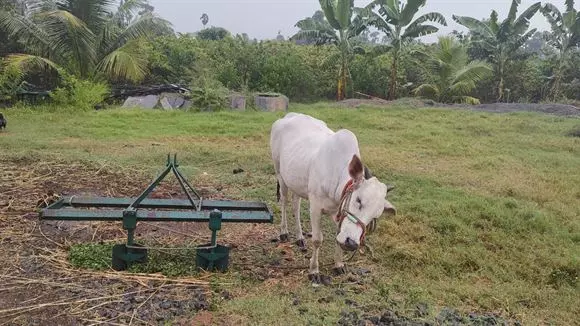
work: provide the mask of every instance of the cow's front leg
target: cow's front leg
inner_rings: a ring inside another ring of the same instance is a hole
[[[321,279],[319,269],[318,256],[320,248],[322,244],[323,239],[323,235],[320,223],[322,210],[317,206],[315,201],[311,201],[310,206],[310,215],[311,221],[312,237],[313,251],[312,256],[310,260],[309,273],[309,277],[312,282],[317,284],[321,284]]]
[[[301,199],[298,195],[294,194],[292,200],[293,212],[296,219],[297,236],[297,240],[296,243],[300,249],[301,251],[305,252],[306,248],[305,241],[301,225],[301,216],[300,207]]]
[[[333,269],[333,273],[336,275],[346,274],[346,267],[343,261],[343,251],[339,244],[335,242],[335,255],[334,259],[335,261],[335,265]]]
[[[280,233],[279,237],[281,242],[287,242],[288,240],[287,214],[288,190],[288,188],[283,181],[279,181],[280,191],[280,198],[281,212]]]

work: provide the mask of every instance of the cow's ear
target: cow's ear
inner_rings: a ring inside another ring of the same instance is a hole
[[[388,214],[386,215],[396,215],[397,212],[395,207],[387,200],[385,200],[384,207],[384,212]]]
[[[364,176],[364,171],[362,162],[359,157],[355,154],[351,160],[349,164],[349,173],[351,177],[355,180],[355,182],[361,181]]]

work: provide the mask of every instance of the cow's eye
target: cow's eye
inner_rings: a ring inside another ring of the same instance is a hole
[[[356,198],[356,202],[357,202],[359,206],[359,210],[362,209],[362,203],[360,197],[358,197]]]

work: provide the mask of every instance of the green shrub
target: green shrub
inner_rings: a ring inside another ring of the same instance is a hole
[[[104,83],[78,79],[77,77],[63,73],[62,75],[63,81],[61,86],[50,92],[50,96],[54,103],[60,106],[71,107],[78,110],[90,110],[94,108],[94,106],[104,101],[109,92],[109,86]]]
[[[17,90],[19,85],[22,80],[22,76],[20,71],[16,67],[12,66],[4,66],[0,60],[0,102],[7,102],[15,100]]]
[[[212,111],[219,111],[227,106],[227,99],[228,89],[223,86],[219,81],[211,80],[207,80],[197,86],[192,87],[191,95],[193,106],[203,111],[211,110]]]

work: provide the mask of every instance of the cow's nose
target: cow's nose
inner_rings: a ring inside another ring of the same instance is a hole
[[[355,241],[350,238],[347,238],[344,244],[345,249],[349,251],[354,251],[358,249],[358,245]]]

